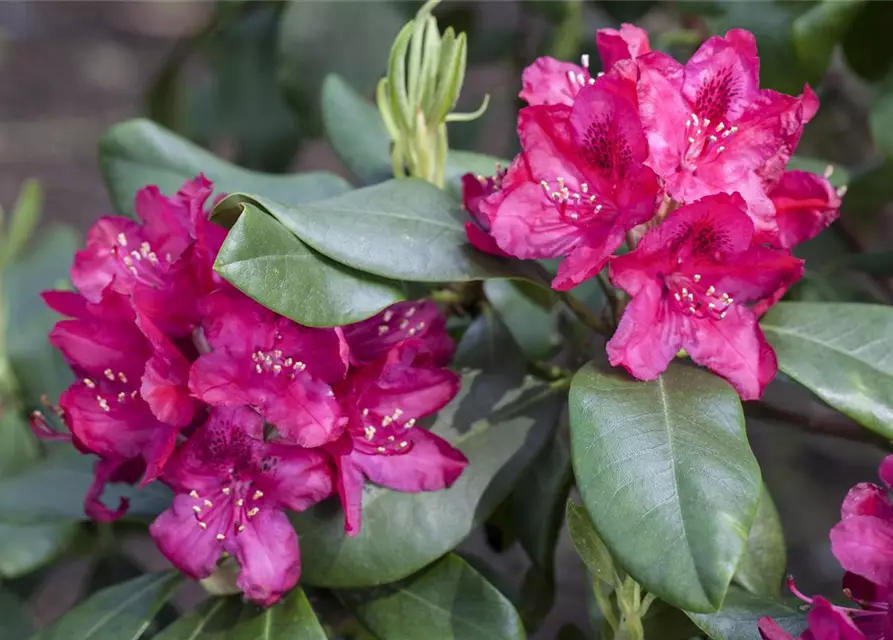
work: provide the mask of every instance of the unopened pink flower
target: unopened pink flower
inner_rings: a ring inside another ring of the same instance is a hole
[[[634,251],[611,260],[610,279],[633,297],[607,347],[611,365],[623,365],[632,375],[643,380],[656,379],[681,349],[685,349],[693,360],[729,380],[743,399],[757,399],[777,371],[776,358],[747,303],[758,300],[802,275],[802,262],[787,253],[762,246],[754,242],[754,228],[740,196],[721,194],[707,197],[679,209],[661,224],[647,233]]]
[[[283,510],[301,511],[328,497],[332,491],[331,471],[325,456],[319,452],[263,439],[263,418],[247,407],[218,407],[211,410],[208,420],[176,453],[162,478],[177,494],[172,507],[160,515],[150,527],[150,532],[164,555],[179,569],[192,578],[203,579],[212,574],[222,553],[227,553],[237,559],[241,569],[236,583],[247,598],[263,606],[271,605],[296,584],[301,573],[297,534]]]

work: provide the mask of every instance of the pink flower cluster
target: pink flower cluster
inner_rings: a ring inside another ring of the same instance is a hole
[[[524,71],[522,97],[530,105],[519,112],[518,130],[522,151],[506,170],[491,178],[464,176],[465,205],[475,220],[466,224],[469,241],[481,251],[527,259],[564,258],[551,286],[565,291],[600,273],[607,264],[612,282],[632,298],[607,349],[610,361],[643,380],[655,379],[682,348],[699,363],[728,379],[745,399],[758,398],[777,370],[776,356],[757,325],[757,317],[777,301],[802,274],[802,263],[790,254],[791,247],[816,235],[837,217],[841,195],[821,175],[785,169],[806,124],[816,112],[819,102],[808,86],[798,98],[759,88],[759,61],[753,34],[739,29],[706,41],[684,65],[664,53],[652,51],[645,31],[626,24],[619,30],[599,30],[596,41],[606,73],[591,76],[586,55],[581,66],[542,57]],[[613,256],[625,242],[628,253]]]
[[[888,456],[881,464],[879,474],[885,488],[869,483],[860,483],[850,490],[841,506],[841,521],[830,532],[832,551],[846,572],[843,581],[843,592],[861,608],[840,607],[819,596],[810,598],[798,592],[789,578],[789,584],[794,594],[812,605],[808,618],[809,629],[801,636],[802,640],[893,640],[893,503],[888,492],[893,486],[893,456]],[[760,634],[767,640],[793,640],[792,636],[786,633],[771,618],[762,618],[759,624]]]
[[[114,511],[103,504],[100,497],[107,482],[163,482],[177,494],[172,504],[149,528],[162,553],[183,572],[197,580],[211,575],[223,553],[238,559],[241,570],[237,583],[249,599],[269,606],[296,583],[301,572],[297,537],[285,511],[301,511],[337,492],[344,506],[347,533],[359,532],[364,478],[399,491],[430,491],[451,486],[468,463],[463,454],[415,422],[440,410],[458,393],[459,376],[446,368],[454,349],[438,309],[431,301],[399,302],[365,322],[336,328],[306,328],[265,308],[222,281],[211,269],[226,232],[209,221],[205,205],[213,188],[201,175],[170,198],[149,186],[138,193],[135,206],[140,220],[104,216],[89,230],[87,248],[77,253],[70,275],[77,291],[45,291],[46,304],[69,319],[58,322],[49,337],[80,378],[60,397],[60,412],[78,450],[99,457],[84,509],[93,518],[109,522],[125,514],[129,504],[124,499]]]

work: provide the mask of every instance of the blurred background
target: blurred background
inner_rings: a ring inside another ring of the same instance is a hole
[[[9,209],[26,178],[38,179],[44,191],[43,218],[36,238],[23,256],[28,266],[7,289],[13,300],[8,344],[29,359],[52,358],[43,352],[48,319],[35,310],[36,292],[62,277],[78,237],[98,215],[112,212],[97,164],[97,140],[112,123],[143,115],[243,166],[272,173],[324,168],[347,175],[322,137],[318,98],[324,74],[335,71],[368,96],[384,70],[393,36],[422,3],[372,0],[309,2],[2,2],[0,11],[0,202]],[[761,54],[762,86],[797,94],[808,81],[822,100],[821,112],[807,128],[798,154],[833,166],[849,187],[841,222],[802,250],[811,272],[793,294],[801,299],[889,301],[893,260],[883,255],[893,237],[893,51],[888,36],[893,23],[893,2],[653,1],[446,1],[435,11],[442,27],[450,25],[469,36],[469,68],[459,110],[474,110],[487,92],[492,97],[486,116],[474,122],[450,125],[450,145],[507,158],[518,149],[514,130],[521,70],[542,54],[573,61],[588,52],[597,67],[594,30],[630,21],[650,30],[652,45],[684,60],[706,37],[738,26],[755,32]],[[847,489],[856,482],[875,480],[882,449],[848,438],[816,436],[781,421],[751,420],[748,426],[770,490],[780,510],[788,541],[790,569],[804,593],[838,591],[840,572],[829,550],[827,532],[839,517],[839,505]],[[558,562],[559,600],[539,637],[552,638],[565,620],[585,624],[588,586],[566,539],[562,539]],[[31,602],[44,622],[68,607],[79,595],[69,584],[87,580],[95,569],[71,560],[71,575]],[[813,403],[780,382],[772,392],[779,406],[791,410]],[[508,579],[523,571],[523,555],[515,544],[496,562]],[[140,562],[155,563],[150,546],[135,540],[132,551]],[[468,546],[468,552],[496,557],[481,535]],[[882,253],[857,260],[851,256],[868,251]],[[59,267],[46,266],[52,256]]]

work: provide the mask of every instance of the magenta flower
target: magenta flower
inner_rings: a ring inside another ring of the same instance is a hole
[[[779,231],[777,245],[787,248],[791,248],[802,242],[814,238],[838,217],[842,198],[827,179],[812,173],[803,171],[786,171],[768,194],[776,210],[776,219]]]
[[[67,426],[81,449],[97,454],[108,461],[107,467],[114,468],[134,459],[142,459],[145,464],[144,484],[154,479],[161,471],[176,442],[178,428],[190,424],[198,407],[189,396],[186,384],[189,362],[177,348],[160,334],[148,340],[139,327],[161,334],[146,319],[140,319],[138,326],[126,298],[114,292],[106,292],[99,303],[90,303],[79,294],[59,291],[44,293],[44,300],[57,311],[76,314],[75,318],[58,322],[50,334],[50,342],[61,351],[81,380],[62,393],[60,403]]]
[[[408,340],[395,347],[375,363],[352,371],[339,392],[343,395],[349,421],[344,437],[329,449],[334,454],[338,475],[338,490],[345,512],[345,531],[352,536],[358,533],[361,525],[362,490],[365,476],[376,483],[399,491],[412,492],[440,490],[452,485],[468,463],[466,457],[443,439],[417,424],[418,420],[435,413],[445,406],[459,390],[460,382],[458,375],[444,368],[430,366],[432,355],[422,341]]]
[[[198,321],[197,300],[214,279],[211,270],[213,259],[225,235],[225,230],[209,222],[203,207],[212,190],[211,183],[200,176],[187,184],[173,197],[166,197],[154,186],[143,188],[136,196],[135,208],[142,223],[124,217],[103,217],[94,224],[88,232],[86,249],[78,252],[71,270],[72,282],[89,302],[98,302],[106,290],[131,296],[135,307],[171,335],[187,335]]]
[[[885,489],[870,483],[861,483],[850,490],[842,506],[841,514],[842,520],[831,531],[832,552],[845,569],[886,589],[893,587],[893,506]],[[879,474],[888,490],[893,483],[893,456],[888,456],[881,464]]]
[[[491,234],[501,249],[514,256],[524,259],[565,257],[552,284],[555,289],[569,289],[598,273],[614,250],[623,243],[625,231],[652,218],[658,186],[654,173],[642,164],[647,155],[647,143],[638,118],[633,80],[616,69],[584,89],[572,107],[561,105],[527,107],[519,114],[519,132],[523,149],[522,161],[514,163],[504,180],[512,185],[504,188],[495,211],[485,210],[491,225]],[[514,170],[526,172],[527,180],[518,180],[513,177]]]
[[[446,320],[433,301],[427,300],[397,302],[379,313],[366,320],[342,327],[343,333],[349,347],[351,366],[358,366],[370,364],[386,355],[391,348],[409,339],[419,340],[423,342],[432,359],[432,363],[438,366],[448,365],[455,349],[454,343],[446,331]]]
[[[691,202],[707,195],[738,192],[744,197],[758,234],[774,235],[777,231],[774,221],[774,207],[764,192],[762,180],[782,169],[799,138],[804,124],[815,112],[817,101],[809,88],[798,98],[759,88],[759,61],[753,34],[736,29],[706,41],[684,66],[663,53],[653,52],[638,58],[639,76],[638,89],[640,112],[650,151],[647,163],[663,180],[666,193],[678,202]]]
[[[264,420],[247,407],[211,409],[208,421],[175,453],[162,478],[177,494],[172,507],[160,515],[150,527],[150,532],[164,555],[179,569],[194,579],[203,579],[212,574],[222,553],[236,557],[241,569],[236,583],[249,599],[263,606],[271,605],[296,584],[301,573],[297,535],[283,510],[303,511],[332,493],[331,471],[324,455],[318,452],[263,439]]]
[[[522,72],[522,90],[518,95],[531,106],[560,104],[572,106],[581,89],[596,82],[589,70],[589,56],[583,54],[580,65],[561,61],[548,56],[538,58]],[[651,51],[647,32],[630,24],[623,24],[620,30],[610,29],[602,29],[597,32],[596,41],[604,70],[609,71],[619,60],[634,59]]]
[[[865,640],[866,636],[859,629],[845,612],[820,596],[810,599],[813,605],[808,615],[809,628],[800,636],[800,640]],[[766,617],[759,620],[759,630],[761,637],[765,640],[797,640],[782,629],[770,618]]]
[[[685,349],[693,360],[729,380],[743,399],[757,399],[777,371],[776,358],[746,303],[761,299],[784,284],[795,281],[802,275],[802,262],[785,252],[763,247],[754,242],[754,225],[746,214],[741,196],[721,194],[704,198],[679,209],[660,225],[647,233],[634,252],[611,259],[610,271],[611,280],[633,297],[607,347],[611,365],[623,365],[635,377],[642,380],[656,379],[681,349]]]
[[[249,405],[256,408],[266,420],[275,426],[283,438],[305,447],[319,446],[339,437],[347,419],[341,412],[331,386],[344,378],[348,362],[348,347],[341,330],[304,327],[263,307],[237,291],[221,290],[206,297],[201,303],[203,337],[211,351],[200,356],[193,366],[190,375],[189,386],[195,396],[212,405],[225,406]]]
[[[499,248],[495,241],[489,233],[490,229],[489,217],[484,213],[486,201],[499,198],[503,188],[503,179],[507,171],[498,169],[496,175],[489,177],[479,176],[469,173],[462,176],[463,202],[465,209],[472,215],[472,220],[465,223],[466,235],[473,246],[480,251],[496,255],[508,256],[503,250]]]
[[[650,42],[646,31],[631,24],[624,23],[619,30],[611,29],[602,29],[597,31],[596,41],[604,70],[610,70],[618,61],[637,58],[651,52]]]

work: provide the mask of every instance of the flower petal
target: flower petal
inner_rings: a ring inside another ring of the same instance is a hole
[[[596,42],[604,70],[609,70],[617,61],[627,59],[634,59],[651,51],[647,31],[625,22],[619,30],[611,29],[599,29],[596,34]]]
[[[590,77],[588,70],[583,68],[578,65],[557,60],[547,56],[538,58],[532,64],[525,68],[522,74],[522,89],[518,96],[530,105],[551,105],[558,104],[571,105],[580,89],[588,84]]]
[[[451,486],[458,478],[469,462],[464,454],[435,434],[422,428],[417,428],[410,431],[407,436],[412,443],[412,447],[407,453],[392,455],[367,455],[356,452],[350,455],[353,462],[373,482],[399,491],[414,492],[439,490]]]
[[[297,534],[285,514],[274,510],[261,510],[259,514],[245,523],[245,528],[236,535],[228,536],[225,543],[227,551],[236,557],[241,568],[236,584],[244,593],[246,598],[266,608],[279,601],[282,595],[296,585],[300,576],[301,568]]]
[[[216,537],[231,534],[229,521],[225,518],[212,518],[202,520],[208,526],[202,529],[193,510],[194,500],[189,495],[176,495],[172,506],[161,514],[150,526],[149,530],[159,549],[174,566],[193,579],[204,579],[212,574],[224,549],[224,543]]]
[[[887,588],[893,587],[893,522],[876,517],[859,515],[850,517],[837,524],[831,531],[830,536],[833,554],[845,569]]]

